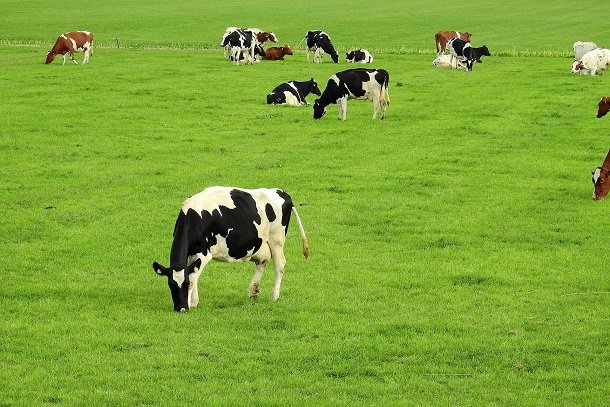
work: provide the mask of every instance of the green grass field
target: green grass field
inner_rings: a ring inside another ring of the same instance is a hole
[[[565,405],[601,406],[610,404],[610,281],[605,254],[609,246],[607,201],[592,201],[591,170],[600,165],[609,147],[610,119],[595,119],[599,97],[610,94],[609,78],[570,75],[572,42],[580,39],[610,46],[607,13],[589,11],[600,4],[590,1],[564,6],[551,1],[490,3],[477,0],[466,7],[451,3],[354,2],[318,2],[281,5],[265,1],[245,12],[250,2],[207,4],[203,2],[103,2],[64,13],[52,2],[0,1],[0,251],[4,267],[0,295],[0,406],[77,405],[446,406]],[[295,199],[313,254],[304,261],[295,222],[288,232],[286,273],[279,302],[270,302],[273,269],[263,277],[260,300],[253,302],[246,296],[254,265],[211,263],[200,278],[200,307],[184,315],[174,313],[166,281],[153,273],[152,261],[167,263],[175,218],[184,199],[208,186],[283,187]],[[334,105],[320,121],[312,120],[312,109],[265,105],[265,95],[283,81],[315,78],[323,90],[330,74],[353,66],[307,63],[302,50],[284,61],[237,67],[224,60],[217,43],[228,25],[258,26],[273,30],[283,43],[297,44],[308,29],[323,28],[342,52],[355,45],[374,50],[375,65],[390,71],[390,104],[385,121],[371,121],[371,102],[349,101],[346,122],[338,122]],[[469,73],[432,67],[435,31],[453,28],[472,31],[474,46],[486,44],[493,54]],[[91,29],[98,43],[89,65],[43,65],[46,53],[59,33],[73,29]],[[112,47],[115,37],[121,38],[122,48]]]

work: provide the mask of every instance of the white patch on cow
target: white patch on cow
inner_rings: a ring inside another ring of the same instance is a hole
[[[334,81],[337,85],[338,86],[340,86],[340,81],[336,74],[333,74],[329,79]]]
[[[182,206],[182,211],[186,214],[190,208],[200,213],[205,210],[211,213],[215,210],[219,210],[220,205],[232,209],[236,207],[230,195],[232,188],[220,187],[211,187],[187,199]]]
[[[185,269],[178,271],[173,271],[172,279],[181,287],[185,280]]]
[[[594,172],[593,175],[593,179],[594,189],[592,194],[592,198],[594,199],[596,198],[595,191],[595,186],[601,174],[601,168],[599,167],[597,167]]]
[[[301,104],[299,99],[291,92],[287,91],[284,91],[285,101],[286,99],[286,104],[294,106],[297,106]]]

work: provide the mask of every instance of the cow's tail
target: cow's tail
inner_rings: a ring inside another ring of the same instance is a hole
[[[296,209],[293,205],[292,210],[292,211],[295,217],[299,230],[301,238],[302,248],[302,252],[306,260],[309,256],[310,252],[308,243],[302,223],[300,218]]]
[[[386,104],[384,105],[388,105],[390,104],[390,100],[388,91],[389,79],[389,74],[387,74],[384,79],[384,81],[381,87],[381,91],[379,97],[379,101],[381,105]]]

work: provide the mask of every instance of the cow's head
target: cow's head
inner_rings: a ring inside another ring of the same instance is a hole
[[[281,48],[283,48],[283,52],[287,55],[293,55],[293,52],[289,45],[285,45],[285,46]]]
[[[351,51],[346,53],[346,62],[355,62],[355,51]]]
[[[600,118],[606,115],[610,110],[610,97],[602,97],[599,103],[598,108],[597,118]]]
[[[170,289],[175,311],[178,312],[185,312],[189,310],[189,306],[188,297],[190,284],[191,284],[189,276],[200,268],[201,264],[201,259],[197,259],[195,262],[183,269],[179,270],[175,270],[171,268],[167,268],[156,262],[153,263],[153,268],[157,274],[168,277],[168,285]]]
[[[315,99],[313,107],[314,113],[313,115],[314,119],[320,119],[325,113],[325,107],[323,107],[319,101],[319,99]]]
[[[314,79],[315,78],[311,78],[311,79],[309,82],[309,86],[308,90],[309,92],[319,96],[321,96],[321,92],[318,86],[318,85]]]
[[[337,53],[335,52],[330,55],[332,60],[333,60],[334,63],[338,63],[339,59],[339,57]]]
[[[471,33],[466,32],[464,33],[460,33],[460,39],[461,39],[465,41],[470,42],[471,38]]]
[[[49,64],[50,63],[55,59],[56,54],[57,53],[52,50],[48,52],[46,59],[45,64]]]
[[[573,62],[572,69],[571,73],[576,73],[584,69],[585,69],[584,65],[581,60],[576,60]]]
[[[596,200],[601,200],[607,195],[610,190],[610,149],[601,167],[597,167],[592,173],[592,181],[594,185],[594,189],[592,198]]]
[[[258,44],[255,47],[254,51],[255,55],[258,55],[264,57],[266,56],[266,53],[262,45]]]

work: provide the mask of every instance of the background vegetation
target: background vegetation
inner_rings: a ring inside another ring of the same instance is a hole
[[[564,6],[555,2],[471,2],[467,8],[454,2],[424,3],[313,2],[283,5],[276,2],[209,4],[205,2],[102,2],[83,8],[71,3],[0,1],[0,25],[0,257],[5,260],[0,293],[0,405],[401,405],[608,405],[610,284],[605,256],[609,243],[606,201],[592,202],[590,174],[608,152],[608,119],[595,119],[597,100],[610,92],[607,78],[570,75],[570,49],[574,40],[591,40],[607,46],[610,32],[604,13],[591,13],[593,1]],[[200,280],[201,305],[187,315],[174,314],[166,283],[152,272],[151,261],[167,262],[175,217],[183,200],[209,185],[284,187],[298,203],[313,253],[308,262],[301,258],[295,225],[288,233],[287,270],[279,303],[269,301],[273,278],[269,269],[257,303],[247,299],[247,288],[254,265],[211,263]],[[237,67],[224,60],[217,44],[227,25],[258,26],[274,30],[282,42],[298,43],[307,29],[323,28],[342,50],[358,45],[375,50],[375,66],[389,70],[391,104],[385,121],[371,121],[371,103],[350,101],[347,122],[338,122],[334,105],[321,121],[313,121],[311,109],[265,105],[265,95],[282,81],[315,78],[323,89],[328,77],[348,64],[308,64],[302,51],[284,61]],[[487,44],[493,54],[470,73],[433,68],[434,32],[452,28],[472,31],[474,45]],[[72,29],[90,29],[99,43],[89,65],[43,65],[45,54],[59,33]],[[111,46],[116,36],[123,38],[120,50]]]

